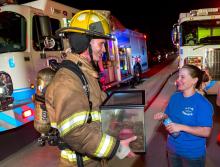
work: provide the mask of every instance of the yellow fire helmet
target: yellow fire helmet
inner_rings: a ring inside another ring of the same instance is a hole
[[[69,27],[65,27],[58,30],[57,31],[56,33],[61,33],[66,32],[68,33],[73,32],[85,34],[98,38],[112,39],[110,32],[111,34],[109,23],[106,17],[99,13],[93,10],[84,10],[79,12],[74,15],[70,22]]]

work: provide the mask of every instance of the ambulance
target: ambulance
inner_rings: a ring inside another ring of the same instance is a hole
[[[114,86],[119,85],[123,83],[128,83],[135,82],[139,83],[142,77],[142,74],[148,70],[147,46],[146,34],[140,32],[134,31],[130,29],[125,28],[123,29],[117,29],[112,32],[112,34],[115,40],[108,43],[107,48],[108,52],[106,52],[103,56],[101,68],[102,79],[101,80],[104,90],[108,89]]]

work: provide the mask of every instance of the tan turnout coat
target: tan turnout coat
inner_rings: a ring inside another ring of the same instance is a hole
[[[106,94],[101,90],[97,79],[98,75],[96,71],[94,71],[92,65],[85,58],[81,58],[77,55],[71,53],[67,55],[67,59],[80,64],[81,69],[85,75],[89,84],[90,98],[91,103],[92,101],[92,111],[96,115],[91,123],[86,123],[86,117],[82,116],[88,115],[89,110],[89,106],[88,99],[84,91],[82,83],[79,77],[71,71],[65,68],[63,68],[58,71],[50,84],[47,89],[45,97],[46,99],[46,106],[49,113],[50,121],[57,126],[60,132],[62,137],[66,143],[70,146],[72,150],[79,152],[85,156],[84,166],[92,167],[105,166],[105,160],[113,156],[118,147],[118,141],[114,138],[106,134],[102,133],[101,129],[100,114],[99,108],[101,104],[106,98]],[[61,152],[61,160],[60,166],[77,166],[75,161],[70,150],[65,151],[67,152]],[[84,118],[80,121],[78,121],[82,118]],[[96,114],[99,113],[99,116]]]

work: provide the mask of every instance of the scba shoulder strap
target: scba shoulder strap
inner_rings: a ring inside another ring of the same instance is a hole
[[[59,68],[66,68],[73,72],[74,73],[80,78],[83,85],[83,89],[84,89],[86,96],[87,94],[88,100],[90,97],[88,83],[84,74],[77,64],[69,60],[63,60],[62,63],[61,63]]]
[[[80,79],[83,85],[83,88],[86,95],[88,99],[90,110],[87,121],[87,123],[90,123],[92,120],[91,112],[92,108],[92,102],[90,100],[90,94],[89,89],[88,82],[84,74],[80,68],[79,69],[79,65],[69,60],[63,60],[61,64],[59,65],[59,69],[62,68],[66,68],[76,74]]]

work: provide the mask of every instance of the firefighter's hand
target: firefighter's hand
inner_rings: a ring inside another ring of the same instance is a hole
[[[133,136],[133,137],[123,140],[120,141],[120,144],[118,149],[116,155],[119,159],[124,159],[126,157],[132,158],[136,156],[136,154],[132,152],[129,146],[130,142],[135,141],[137,138],[137,136]]]
[[[137,138],[137,136],[132,136],[134,137],[131,137],[127,139],[122,140],[121,139],[120,144],[126,147],[129,147],[130,142],[135,141]]]

